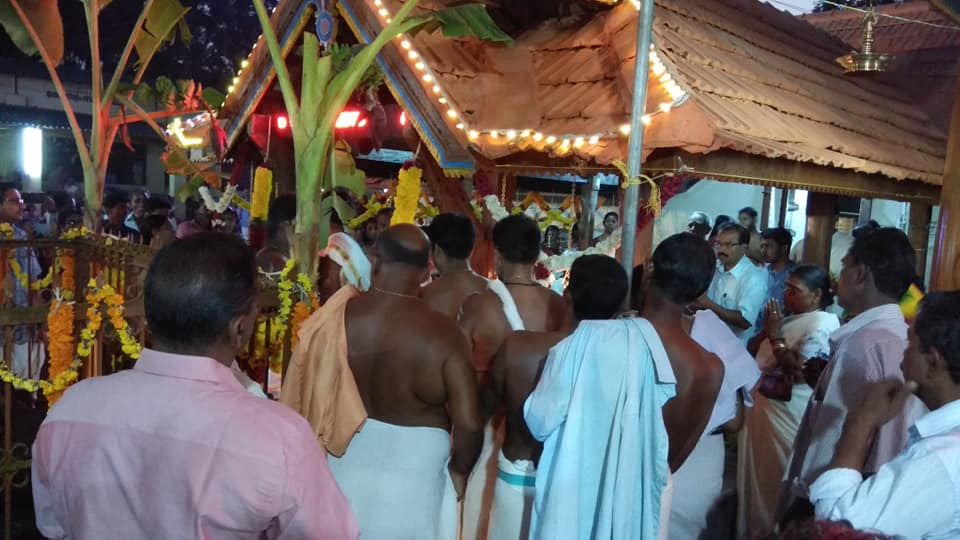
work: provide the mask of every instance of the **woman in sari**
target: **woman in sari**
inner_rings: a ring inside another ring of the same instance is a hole
[[[833,302],[828,272],[817,266],[801,265],[791,270],[785,283],[784,304],[788,316],[784,317],[775,301],[769,302],[766,310],[764,330],[755,342],[760,344],[755,357],[764,375],[754,394],[755,406],[747,411],[739,440],[738,469],[738,538],[752,538],[772,527],[778,496],[786,466],[791,455],[796,434],[812,392],[810,384],[802,375],[809,360],[829,357],[829,336],[841,326],[838,317],[823,310]]]

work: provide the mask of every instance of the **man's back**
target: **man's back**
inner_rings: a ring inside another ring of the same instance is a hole
[[[564,301],[562,297],[551,290],[537,284],[518,284],[506,283],[508,289],[516,304],[524,324],[524,330],[539,332],[556,332],[572,318],[569,305]]]
[[[667,353],[676,378],[676,396],[664,406],[664,419],[670,439],[670,467],[674,472],[678,470],[700,439],[709,420],[723,380],[724,367],[720,359],[706,351],[691,338],[679,324],[672,326],[661,325],[652,321]]]
[[[492,389],[502,404],[505,416],[506,431],[502,449],[504,456],[511,460],[529,460],[537,463],[543,445],[531,436],[523,417],[523,405],[536,386],[545,361],[551,347],[564,338],[566,334],[522,331],[509,335],[495,358],[491,380]]]
[[[144,350],[134,370],[79,382],[52,408],[39,432],[34,448],[34,489],[38,527],[47,537],[98,538],[307,538],[356,538],[357,530],[351,511],[326,465],[323,453],[307,423],[287,407],[251,396],[236,382],[229,368],[207,358],[179,356]]]
[[[369,418],[351,441],[342,458],[330,458],[330,468],[353,506],[364,538],[418,538],[442,540],[456,536],[456,493],[462,493],[466,478],[476,459],[482,439],[476,386],[465,338],[452,320],[433,310],[418,298],[382,291],[374,285],[373,291],[348,302],[345,314],[348,360]]]
[[[348,305],[345,313],[349,363],[369,417],[400,426],[427,426],[450,430],[450,423],[446,408],[449,389],[446,384],[445,370],[465,362],[467,347],[465,340],[454,322],[429,308],[425,303],[413,298],[375,296],[368,293],[353,300]]]
[[[422,299],[433,309],[448,316],[452,319],[457,320],[465,300],[470,296],[487,290],[487,280],[469,270],[465,270],[447,273],[441,276],[422,289],[421,294]]]

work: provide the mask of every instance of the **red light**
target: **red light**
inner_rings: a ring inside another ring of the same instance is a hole
[[[289,122],[287,117],[281,115],[276,117],[276,128],[279,130],[286,130],[289,126]]]
[[[366,126],[368,122],[366,118],[362,118],[357,124],[357,127],[362,128]]]
[[[402,111],[400,116],[399,118],[399,122],[401,126],[405,126],[406,125],[407,119],[405,111]]]
[[[357,127],[360,120],[360,111],[356,110],[344,110],[339,115],[335,123],[335,128],[340,129]]]

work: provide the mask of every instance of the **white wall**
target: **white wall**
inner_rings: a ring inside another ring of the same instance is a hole
[[[908,203],[881,199],[873,199],[871,207],[870,218],[877,221],[881,227],[893,227],[905,229],[909,220],[909,208]]]
[[[690,214],[696,211],[706,212],[712,223],[718,214],[726,214],[736,220],[738,211],[743,207],[750,206],[761,212],[762,196],[762,187],[730,182],[702,180],[688,191],[673,197],[665,206],[661,215],[655,222],[654,237],[654,245],[672,235],[686,230]]]

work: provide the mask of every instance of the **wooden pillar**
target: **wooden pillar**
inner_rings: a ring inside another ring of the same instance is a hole
[[[755,224],[760,231],[768,228],[772,204],[772,198],[773,188],[768,186],[763,188],[762,195],[761,213],[760,215],[759,222]]]
[[[931,281],[931,289],[936,290],[946,290],[950,291],[960,289],[960,234],[960,80],[958,80],[957,88],[954,93],[954,106],[950,133],[947,144],[947,155],[941,192],[940,209]]]
[[[866,198],[861,198],[857,225],[864,225],[868,223],[871,219],[872,215],[872,199]]]
[[[916,264],[917,274],[922,281],[926,274],[927,249],[929,244],[930,224],[932,217],[932,205],[918,202],[910,202],[910,209],[908,235],[916,255]]]
[[[804,263],[819,265],[828,270],[830,265],[831,244],[837,217],[837,205],[836,196],[817,192],[810,192],[807,201],[807,212],[806,235],[804,239],[804,249],[802,259]]]
[[[778,227],[785,228],[790,196],[790,191],[787,189],[780,189],[780,196],[778,212]]]

